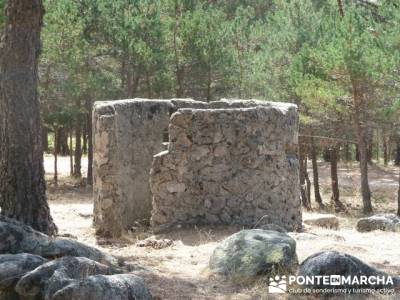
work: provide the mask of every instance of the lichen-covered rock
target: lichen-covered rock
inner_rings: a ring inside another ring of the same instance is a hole
[[[251,279],[258,275],[273,274],[279,272],[280,275],[293,273],[298,263],[296,252],[296,242],[290,237],[284,233],[274,231],[257,229],[243,230],[225,239],[216,248],[211,256],[209,266],[212,271],[219,274],[231,277],[238,277],[244,279]]]
[[[373,216],[359,219],[356,226],[357,231],[362,232],[368,232],[376,230],[389,231],[400,231],[400,217],[394,214],[378,214]]]
[[[318,285],[317,282],[307,285],[304,287],[313,288],[335,288],[339,289],[364,288],[381,288],[385,287],[388,288],[395,287],[400,285],[400,278],[395,276],[391,276],[370,266],[353,256],[347,254],[334,251],[327,251],[314,254],[307,258],[300,266],[298,274],[300,276],[312,276],[337,275],[346,277],[350,276],[351,280],[351,285],[346,282],[342,282],[339,284],[330,285],[330,283],[326,284],[322,281]],[[385,279],[383,280],[385,283],[389,281],[388,276],[392,279],[393,284],[371,284],[371,282],[367,282],[363,284],[358,284],[352,279],[356,276],[360,282],[361,280],[361,276],[369,277],[370,276],[380,276]]]
[[[305,217],[303,217],[303,222],[308,225],[314,226],[323,227],[331,229],[338,229],[339,227],[339,220],[335,215],[329,214],[315,214]]]
[[[24,253],[19,254],[10,254],[0,255],[0,299],[15,300],[21,299],[14,289],[15,285],[20,278],[25,274],[30,271],[47,262],[45,258],[35,255]]]
[[[152,299],[151,293],[147,288],[141,278],[132,274],[120,274],[116,275],[106,276],[102,275],[90,276],[84,279],[71,281],[70,283],[53,294],[48,300],[69,300],[73,299],[92,300],[126,300],[130,299],[141,300],[148,300]]]
[[[16,286],[16,291],[23,296],[34,296],[44,294],[48,284],[49,280],[57,270],[62,272],[68,279],[82,279],[88,276],[101,274],[105,275],[109,275],[118,273],[122,273],[122,271],[113,267],[108,266],[89,259],[84,257],[62,257],[62,258],[47,262],[34,270],[24,275],[18,282]],[[54,285],[56,281],[52,280]]]
[[[150,184],[153,195],[153,206],[151,223],[155,231],[159,232],[180,224],[236,224],[252,227],[262,218],[265,224],[269,223],[278,225],[289,231],[301,229],[301,206],[299,198],[298,167],[295,150],[297,145],[298,117],[296,106],[291,104],[273,103],[258,101],[219,101],[210,103],[208,109],[181,109],[172,115],[169,128],[169,149],[155,155],[150,176]]]
[[[19,254],[10,254],[0,255],[0,290],[7,289],[14,286],[19,279],[25,274],[33,270],[43,264],[48,260],[40,256],[24,253]]]
[[[86,245],[74,240],[50,237],[37,231],[32,228],[17,221],[0,215],[0,253],[3,254],[9,253],[13,254],[24,253],[28,253],[37,255],[51,259],[66,256],[78,256],[85,257],[106,264],[117,264],[117,260],[95,248]]]

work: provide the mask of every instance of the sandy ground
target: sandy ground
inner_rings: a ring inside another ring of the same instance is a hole
[[[68,235],[88,244],[93,245],[111,254],[122,257],[127,261],[136,265],[137,271],[145,280],[156,299],[271,299],[267,294],[267,285],[261,281],[249,287],[239,282],[231,282],[210,274],[207,268],[209,257],[220,240],[240,229],[235,227],[179,229],[169,235],[157,235],[157,239],[169,239],[173,241],[172,245],[166,248],[140,247],[136,245],[136,241],[152,236],[148,230],[134,232],[123,240],[111,241],[96,239],[93,228],[91,227],[93,206],[91,192],[88,188],[84,187],[76,180],[69,178],[69,160],[66,156],[59,159],[60,184],[57,188],[51,185],[53,162],[51,156],[45,156],[45,166],[49,183],[48,194],[51,210],[61,235]],[[297,251],[300,262],[313,253],[324,250],[336,250],[351,254],[374,266],[393,274],[400,274],[400,233],[377,232],[360,234],[354,228],[357,218],[361,216],[361,200],[357,189],[359,177],[357,165],[340,165],[339,174],[342,200],[346,203],[349,212],[339,214],[340,230],[333,230],[311,227],[300,233],[289,233],[297,240]],[[375,211],[395,212],[397,191],[398,173],[396,167],[371,167],[371,186],[373,197]],[[323,197],[328,204],[329,194],[329,166],[321,162],[320,168]],[[304,212],[304,216],[322,212],[314,208],[314,212]],[[322,213],[331,211],[329,206]]]

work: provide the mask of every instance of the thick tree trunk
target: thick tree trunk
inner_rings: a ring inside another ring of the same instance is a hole
[[[74,168],[74,174],[77,178],[82,176],[81,169],[82,147],[82,143],[81,139],[82,135],[82,123],[81,117],[80,113],[77,117],[75,127],[75,152],[74,159],[75,163]],[[80,107],[80,101],[79,100],[76,107]]]
[[[331,147],[330,152],[331,180],[331,184],[332,194],[331,199],[335,207],[335,210],[338,211],[342,210],[343,206],[343,205],[340,200],[339,186],[338,179],[338,172],[337,174],[338,168],[337,169],[338,162],[338,158],[339,146],[335,145]]]
[[[87,128],[88,140],[88,161],[87,180],[87,184],[91,186],[92,184],[93,186],[93,148],[92,127],[92,102],[89,98],[86,102],[86,109],[88,113],[87,112],[86,119]]]
[[[356,130],[360,162],[361,182],[361,191],[363,203],[363,209],[364,213],[372,213],[371,195],[368,178],[368,154],[366,134],[366,130],[364,122],[362,115],[363,111],[363,97],[362,93],[360,89],[360,84],[356,80],[352,79],[353,96],[354,112],[354,122]]]
[[[0,198],[1,214],[19,220],[47,234],[55,234],[57,229],[51,217],[45,193],[46,186],[44,176],[42,138],[39,97],[37,88],[38,82],[38,61],[40,50],[40,34],[44,10],[41,0],[14,0],[8,2],[6,13],[6,21],[0,54],[0,72],[1,76],[0,85]]]
[[[315,201],[320,205],[318,206],[323,207],[323,205],[322,198],[320,194],[319,177],[317,161],[317,152],[314,139],[315,138],[311,137],[311,155],[313,174],[313,179],[314,193]]]

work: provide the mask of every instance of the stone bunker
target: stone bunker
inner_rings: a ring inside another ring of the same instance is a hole
[[[298,118],[297,108],[294,104],[247,100],[224,100],[208,103],[186,99],[156,100],[135,99],[131,100],[96,102],[93,109],[94,143],[94,224],[98,234],[108,236],[119,236],[132,227],[150,221],[154,231],[162,231],[176,225],[201,224],[238,224],[248,227],[255,226],[258,222],[277,224],[288,230],[298,229],[301,225],[301,205],[299,197],[297,150]]]

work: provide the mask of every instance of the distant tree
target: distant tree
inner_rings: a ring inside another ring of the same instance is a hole
[[[1,214],[14,218],[27,224],[38,230],[48,234],[54,234],[58,231],[50,214],[45,192],[46,186],[44,176],[39,97],[37,88],[38,82],[38,60],[40,52],[40,35],[44,11],[41,0],[9,0],[7,4],[5,25],[0,58],[0,70],[1,74],[0,87],[0,198]]]

